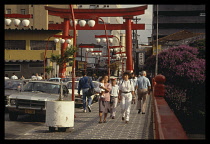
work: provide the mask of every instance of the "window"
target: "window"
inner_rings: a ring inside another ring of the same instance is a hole
[[[11,9],[6,9],[6,14],[11,14]]]
[[[5,66],[5,71],[13,71],[17,72],[21,71],[21,66],[16,64],[9,64],[11,65],[7,64]]]
[[[205,13],[200,13],[200,16],[206,16]]]
[[[10,50],[25,50],[26,48],[26,41],[24,40],[5,40],[5,49]]]
[[[49,21],[49,24],[54,24],[54,21]]]
[[[41,40],[31,40],[30,42],[30,46],[31,50],[45,50],[47,43],[47,41]],[[56,50],[56,45],[54,41],[49,41],[48,44],[48,50]]]
[[[21,14],[26,14],[26,13],[25,9],[21,9]]]
[[[28,67],[44,67],[44,64],[42,63],[32,63],[28,64]]]

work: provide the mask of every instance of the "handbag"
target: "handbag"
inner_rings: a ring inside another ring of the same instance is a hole
[[[93,88],[89,88],[89,90],[87,92],[87,97],[89,97],[95,94],[95,89]]]
[[[95,94],[96,92],[94,88],[89,88],[89,90],[87,92],[87,97],[89,97]],[[91,87],[90,84],[90,79],[88,79],[89,86]]]

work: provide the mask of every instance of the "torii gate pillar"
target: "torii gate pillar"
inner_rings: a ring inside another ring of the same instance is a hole
[[[133,72],[133,67],[132,52],[132,34],[131,29],[132,31],[131,24],[131,19],[129,18],[124,19],[127,21],[125,21],[126,27],[126,54],[127,58],[126,63],[126,71],[131,72]]]
[[[65,37],[69,35],[69,30],[70,20],[66,18],[64,18],[64,24],[62,38],[66,40],[64,41],[66,41],[67,38]],[[60,78],[64,78],[65,77],[66,67],[66,63],[64,63],[64,64],[59,66],[59,76]],[[66,42],[64,42],[61,46],[61,56],[63,56],[65,51],[66,51],[66,49],[68,45]]]

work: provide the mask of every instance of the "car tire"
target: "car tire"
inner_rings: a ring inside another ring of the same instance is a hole
[[[49,127],[49,131],[52,132],[56,131],[55,130],[55,127]]]
[[[16,121],[18,117],[18,114],[15,112],[9,112],[9,119],[12,121]]]

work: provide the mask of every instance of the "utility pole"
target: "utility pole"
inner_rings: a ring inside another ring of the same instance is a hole
[[[134,64],[135,62],[134,66],[135,66],[134,70],[137,75],[138,70],[139,70],[138,66],[137,55],[137,51],[136,53],[138,46],[138,39],[137,41],[138,37],[137,30],[135,30],[137,31],[133,30],[133,40],[136,42],[133,44],[134,58]],[[136,25],[138,21],[142,19],[141,18],[137,18],[137,17],[132,20],[136,22],[135,23]]]
[[[156,58],[155,71],[155,77],[158,73],[158,5],[156,6],[157,10],[157,28],[156,41]]]

